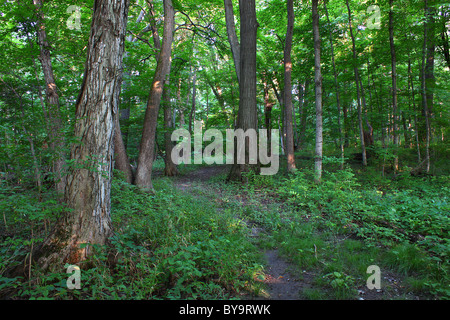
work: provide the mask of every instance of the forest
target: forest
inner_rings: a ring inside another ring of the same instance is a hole
[[[370,300],[448,300],[450,296],[450,145],[449,140],[450,82],[450,4],[443,0],[153,0],[0,0],[0,193],[0,300],[147,300],[179,301]],[[208,309],[176,309],[181,314]]]

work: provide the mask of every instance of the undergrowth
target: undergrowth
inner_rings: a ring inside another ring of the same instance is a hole
[[[45,274],[35,265],[29,271],[30,279],[1,277],[7,267],[19,263],[18,257],[28,254],[46,235],[50,226],[65,208],[49,193],[36,194],[2,185],[0,196],[2,215],[0,254],[0,297],[12,299],[236,299],[259,294],[265,288],[258,279],[265,273],[261,250],[274,248],[291,261],[299,279],[305,271],[314,275],[313,287],[306,287],[300,296],[307,299],[355,299],[366,283],[368,266],[378,265],[384,275],[382,285],[385,299],[412,298],[409,293],[428,299],[449,299],[449,180],[448,176],[413,177],[407,172],[390,177],[382,176],[372,170],[359,171],[349,168],[337,171],[333,165],[326,165],[321,184],[314,183],[312,167],[305,166],[290,175],[263,176],[248,172],[248,184],[225,183],[226,174],[214,177],[211,181],[188,193],[177,190],[170,178],[159,178],[154,180],[155,194],[144,193],[124,182],[116,172],[112,187],[112,219],[115,233],[108,248],[98,248],[91,258],[91,268],[81,272],[81,290],[68,290],[66,283],[67,279],[66,266],[61,266],[61,273]],[[398,294],[396,282],[387,276],[394,273],[401,278],[403,291]],[[257,237],[250,235],[256,226],[260,231]]]
[[[151,195],[141,192],[134,187],[116,178],[112,187],[112,217],[115,233],[108,248],[97,248],[96,253],[90,259],[92,268],[81,271],[81,290],[68,290],[66,284],[68,276],[65,268],[61,265],[61,273],[44,274],[35,266],[30,270],[31,278],[27,280],[21,277],[13,278],[0,277],[0,288],[5,298],[14,299],[231,299],[250,291],[258,290],[258,286],[253,283],[253,275],[262,268],[258,251],[246,238],[246,232],[233,215],[225,213],[218,215],[214,205],[209,199],[195,198],[176,190],[168,179],[159,179],[154,182],[155,193]],[[30,249],[30,241],[39,242],[42,238],[37,239],[25,233],[20,236],[7,237],[0,245],[1,262],[0,271],[15,259],[19,251],[25,252]],[[47,213],[36,207],[33,212]],[[115,256],[112,263],[110,255]]]
[[[278,182],[277,193],[281,200],[294,210],[294,216],[301,216],[310,226],[298,223],[288,233],[285,226],[277,235],[276,241],[291,258],[303,267],[312,267],[318,264],[325,274],[324,279],[333,278],[330,282],[335,287],[342,283],[351,283],[353,278],[367,278],[366,269],[369,265],[375,264],[398,273],[417,285],[411,285],[412,290],[425,295],[448,299],[450,295],[449,284],[450,222],[448,197],[449,193],[449,178],[444,176],[438,177],[416,178],[407,173],[401,174],[392,179],[383,178],[379,180],[369,173],[356,175],[352,169],[324,172],[322,183],[316,184],[313,180],[313,171],[307,169],[299,170]],[[357,249],[347,249],[355,243],[358,243]],[[350,274],[345,274],[341,270],[348,270]],[[339,294],[342,299],[347,295]]]

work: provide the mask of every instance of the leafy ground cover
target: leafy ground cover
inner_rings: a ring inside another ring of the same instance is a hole
[[[291,287],[290,298],[305,299],[449,299],[449,232],[448,177],[415,177],[405,174],[389,179],[369,171],[357,173],[355,169],[335,170],[332,164],[328,165],[321,185],[314,183],[309,161],[293,175],[269,177],[250,175],[248,185],[225,183],[226,170],[204,170],[200,167],[190,167],[181,178],[173,179],[158,177],[154,184],[156,192],[150,196],[125,183],[117,173],[112,190],[112,216],[115,232],[110,248],[98,248],[87,269],[82,269],[82,289],[68,291],[66,268],[59,273],[46,274],[34,266],[25,276],[13,278],[0,277],[1,297],[11,299],[274,299],[274,286],[270,283],[272,264],[283,261],[283,268],[296,285]],[[63,208],[51,193],[36,194],[2,185],[0,204],[3,214],[0,249],[0,274],[13,265],[21,262],[18,257],[25,256],[28,260],[33,247],[40,243]],[[377,291],[366,289],[367,269],[371,265],[380,266],[382,276],[382,289]],[[266,259],[271,254],[272,263]]]

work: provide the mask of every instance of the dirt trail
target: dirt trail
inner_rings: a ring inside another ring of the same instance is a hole
[[[306,274],[302,276],[303,280],[301,280],[289,273],[290,264],[280,257],[277,249],[272,249],[263,252],[266,259],[265,274],[265,278],[262,282],[266,284],[268,288],[268,296],[262,297],[249,297],[249,299],[289,300],[297,300],[301,298],[300,293],[305,286],[309,287],[309,283],[312,279]],[[188,193],[192,187],[199,184],[208,182],[213,177],[228,172],[227,166],[209,166],[202,167],[195,171],[190,172],[185,175],[174,178],[174,185],[181,190]],[[259,232],[259,228],[250,228],[251,232],[253,232],[253,236],[258,236]]]

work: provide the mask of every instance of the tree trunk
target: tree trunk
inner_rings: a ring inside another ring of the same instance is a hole
[[[165,165],[164,174],[167,176],[175,176],[179,173],[177,167],[172,160],[172,152],[173,146],[171,138],[171,133],[173,128],[172,121],[171,122],[172,117],[170,97],[170,88],[168,84],[164,87],[163,98],[163,102],[162,100],[164,115],[164,131]]]
[[[322,84],[321,61],[321,45],[319,27],[318,0],[312,0],[312,12],[313,30],[314,44],[315,66],[315,90],[316,112],[316,136],[315,159],[315,176],[314,178],[316,183],[320,183],[322,175],[322,168],[323,146],[323,133],[322,110]]]
[[[175,12],[171,0],[164,0],[164,29],[162,47],[159,57],[147,105],[144,121],[144,126],[140,146],[140,151],[138,159],[138,164],[135,181],[135,184],[142,189],[152,190],[153,188],[151,179],[152,169],[154,159],[155,141],[157,122],[160,104],[166,77],[170,71],[170,61],[171,57],[174,26],[174,18]]]
[[[294,16],[293,0],[287,0],[287,9],[288,21],[284,54],[284,94],[285,98],[284,101],[285,117],[286,139],[286,145],[287,167],[288,172],[292,172],[296,169],[294,149],[293,117],[292,90],[292,64],[291,55],[294,21],[295,17]]]
[[[420,146],[419,129],[417,115],[417,109],[415,99],[415,94],[414,83],[412,75],[411,66],[411,59],[409,59],[408,62],[408,81],[409,85],[408,88],[411,92],[411,98],[413,106],[414,114],[414,122],[415,138],[417,153],[418,159],[418,163],[421,163],[421,155]]]
[[[271,139],[272,117],[272,109],[274,104],[270,101],[269,88],[268,84],[266,79],[264,82],[264,107],[265,123],[265,127],[268,131],[267,132],[267,140],[268,156],[271,156]]]
[[[436,49],[435,30],[436,28],[435,17],[434,17],[436,9],[432,6],[426,5],[426,22],[427,30],[427,54],[425,70],[426,91],[427,105],[429,115],[427,116],[432,117],[434,113],[434,90],[436,81],[434,73],[435,63],[435,53]],[[431,3],[435,2],[434,0],[430,0]]]
[[[127,149],[129,125],[131,101],[131,97],[126,96],[126,103],[123,98],[121,107],[125,106],[126,107],[120,110],[120,117],[116,117],[116,129],[114,137],[115,153],[115,168],[123,173],[126,181],[131,184],[134,178],[133,173],[127,153]],[[131,73],[124,68],[124,80],[122,86],[122,98],[129,90],[129,82],[132,76]],[[144,17],[145,11],[142,9],[137,19],[136,24],[140,23]],[[150,12],[153,18],[152,4],[151,0],[149,0],[148,3]],[[137,40],[129,34],[127,41],[133,42]],[[124,65],[126,65],[128,53],[124,51]],[[152,18],[150,25],[155,21]],[[156,42],[159,44],[159,38],[158,38]],[[152,34],[155,38],[155,33]],[[148,29],[147,27],[144,31]]]
[[[64,137],[62,133],[62,120],[60,112],[59,96],[57,91],[57,87],[55,82],[50,52],[50,46],[47,39],[44,22],[44,16],[41,10],[42,6],[41,0],[32,0],[36,8],[37,17],[37,33],[40,50],[39,60],[41,63],[45,81],[46,83],[46,99],[48,111],[47,113],[49,118],[49,130],[48,134],[50,139],[49,144],[55,158],[53,161],[53,169],[55,184],[57,192],[63,194],[66,185],[65,176],[63,173],[65,161],[64,148]]]
[[[349,29],[352,41],[353,61],[354,72],[355,78],[355,82],[357,93],[358,118],[359,126],[360,140],[362,152],[362,158],[363,166],[367,166],[367,162],[366,149],[364,139],[364,131],[362,115],[361,99],[360,94],[359,80],[359,76],[357,56],[356,50],[355,39],[353,33],[352,22],[352,18],[351,11],[348,0],[346,0],[347,10],[348,8],[348,13]]]
[[[192,93],[191,110],[190,108],[189,119],[189,131],[191,135],[192,133],[192,129],[193,123],[195,120],[196,101],[197,81],[197,75],[195,70],[194,69],[193,74]]]
[[[122,134],[120,125],[119,116],[115,116],[115,123],[114,146],[114,150],[115,154],[114,161],[115,165],[114,168],[124,173],[125,181],[131,185],[133,182],[133,174],[132,170],[126,150],[126,148]]]
[[[305,144],[306,137],[307,119],[307,112],[306,108],[307,104],[307,94],[309,90],[310,79],[306,79],[306,80],[303,87],[301,103],[299,105],[300,128],[299,141],[299,145],[301,149]]]
[[[256,39],[258,24],[256,18],[256,13],[255,0],[239,0],[240,16],[240,41],[241,45],[240,56],[240,97],[237,124],[237,128],[246,131],[250,129],[257,130],[257,113],[256,68]],[[248,143],[246,143],[245,150],[245,164],[238,164],[236,160],[238,151],[235,147],[234,163],[228,176],[228,180],[241,181],[246,181],[242,173],[252,170],[258,171],[259,165],[250,165],[248,161],[249,149]]]
[[[447,27],[448,17],[449,19],[450,13],[450,12],[442,12],[442,22],[441,37],[442,51],[448,68],[450,68],[450,46],[449,31]]]
[[[81,143],[73,145],[71,153],[71,160],[75,163],[67,179],[65,201],[72,210],[62,217],[51,234],[33,256],[44,269],[55,266],[61,267],[61,263],[78,264],[84,261],[93,251],[92,245],[105,245],[112,234],[110,211],[110,192],[114,150],[113,141],[115,122],[117,116],[122,75],[122,62],[129,1],[125,0],[95,1],[86,65],[83,82],[76,104],[76,113],[75,136],[81,138]]]
[[[339,146],[341,153],[341,162],[340,169],[343,169],[345,160],[344,142],[343,139],[341,121],[341,115],[340,94],[340,90],[337,73],[336,68],[333,39],[332,34],[331,28],[330,27],[329,36],[330,44],[334,78],[336,90],[336,98],[338,118],[338,124],[339,142]],[[327,1],[324,1],[324,7],[327,19],[328,24],[330,24],[330,20],[326,4]]]
[[[427,83],[427,62],[428,52],[427,48],[429,47],[428,43],[429,31],[428,21],[427,21],[429,13],[428,2],[429,1],[425,0],[425,9],[424,7],[426,21],[424,25],[424,40],[422,56],[422,77],[421,75],[422,104],[423,114],[425,119],[426,135],[426,153],[425,158],[426,164],[426,172],[429,173],[430,169],[430,144],[431,136],[430,115],[429,106],[428,108],[429,99]]]
[[[224,0],[226,24],[228,39],[230,44],[236,72],[238,83],[240,83],[240,46],[239,41],[237,37],[235,25],[234,13],[232,0]]]
[[[389,18],[389,29],[390,51],[391,55],[392,77],[392,101],[393,123],[393,130],[394,154],[394,172],[398,171],[398,161],[397,150],[399,143],[398,131],[397,98],[397,81],[396,58],[396,54],[394,42],[394,21],[393,4],[393,0],[389,0],[390,7]]]

